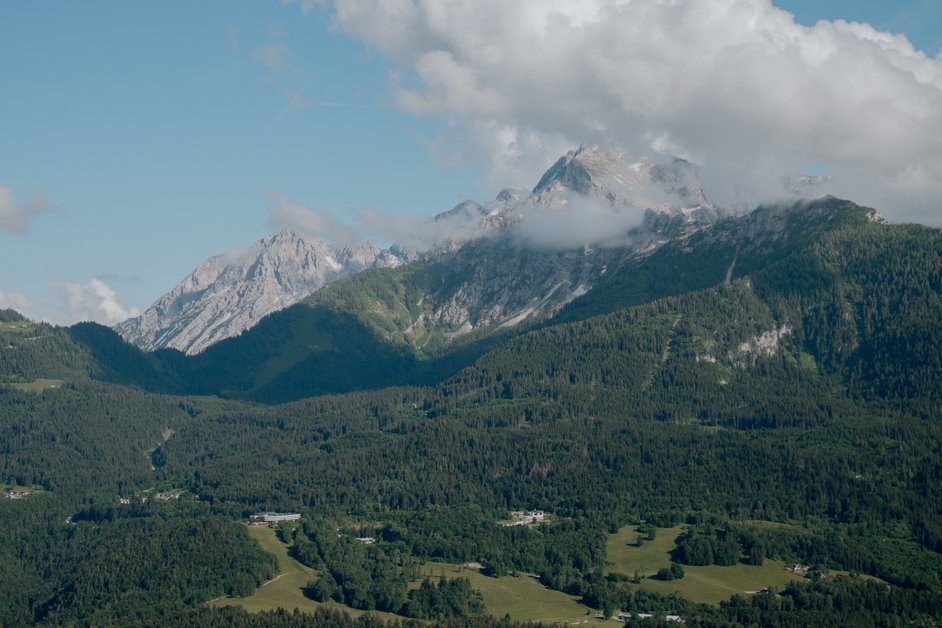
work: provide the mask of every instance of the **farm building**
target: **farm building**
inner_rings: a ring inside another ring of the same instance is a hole
[[[284,521],[292,521],[299,520],[301,516],[299,513],[287,513],[265,512],[256,513],[251,516],[251,519],[257,521],[261,521],[265,523],[276,523]]]
[[[503,523],[500,525],[509,526],[531,526],[545,521],[546,519],[544,511],[538,510],[530,510],[528,511],[511,511],[511,517],[512,521],[507,523]]]

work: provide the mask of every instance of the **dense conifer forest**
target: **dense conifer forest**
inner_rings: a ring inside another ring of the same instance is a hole
[[[875,223],[867,210],[832,198],[756,232],[763,209],[619,270],[555,319],[424,355],[395,339],[349,295],[365,290],[380,296],[426,278],[426,270],[370,273],[291,310],[195,359],[171,351],[143,354],[100,326],[51,327],[0,310],[0,484],[29,495],[0,499],[0,625],[112,625],[374,626],[383,620],[324,610],[310,616],[285,610],[260,614],[204,606],[214,597],[245,595],[277,575],[277,563],[248,536],[244,523],[254,511],[301,512],[301,524],[280,530],[297,560],[318,572],[306,590],[309,597],[456,626],[514,624],[491,616],[467,580],[420,580],[420,565],[425,561],[480,562],[486,575],[533,573],[542,585],[577,596],[598,612],[674,612],[693,626],[762,625],[930,625],[942,615],[942,237],[936,229]],[[606,571],[605,537],[626,524],[686,526],[663,578],[683,576],[683,566],[753,564],[775,559],[853,575],[806,580],[778,589],[709,606],[656,594]],[[334,343],[318,354],[285,354],[300,326],[318,331]],[[552,520],[533,527],[499,525],[513,509],[551,512]],[[246,379],[262,363],[262,379]]]

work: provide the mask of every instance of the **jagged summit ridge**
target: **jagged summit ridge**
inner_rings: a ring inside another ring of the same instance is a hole
[[[581,147],[564,155],[545,173],[531,193],[538,201],[551,206],[556,195],[573,192],[607,201],[613,205],[634,207],[638,209],[670,213],[686,210],[714,208],[703,189],[696,166],[685,160],[677,158],[661,161],[648,160],[628,161],[622,153],[595,147]]]
[[[327,283],[372,267],[397,266],[405,261],[394,253],[366,241],[338,248],[322,240],[286,231],[265,236],[248,248],[235,250],[210,258],[139,316],[117,325],[116,330],[127,340],[147,350],[174,348],[190,354],[198,353],[215,342],[238,334],[251,327],[265,316],[296,303]]]
[[[446,269],[447,280],[425,301],[424,321],[446,323],[449,335],[461,335],[482,325],[515,325],[523,320],[549,317],[574,299],[592,290],[609,268],[652,254],[667,243],[682,240],[732,214],[714,204],[701,181],[699,166],[679,158],[631,160],[618,151],[584,145],[561,156],[529,191],[506,188],[487,204],[468,200],[414,227],[416,231],[386,251],[368,242],[344,247],[285,231],[267,236],[248,249],[234,251],[209,259],[143,314],[115,327],[126,339],[148,350],[170,347],[193,353],[252,327],[266,315],[297,303],[326,284],[369,268],[396,266],[422,256]],[[820,188],[818,178],[806,177],[792,181],[796,196]]]
[[[559,214],[569,211],[586,213],[586,203],[592,204],[593,213],[584,219],[611,223],[613,229],[600,229],[604,236],[622,242],[627,231],[653,233],[662,230],[666,221],[689,226],[710,224],[726,213],[711,202],[700,180],[698,167],[683,159],[630,161],[621,153],[601,148],[583,146],[562,156],[547,170],[530,193],[510,188],[502,190],[494,200],[483,205],[472,201],[466,201],[435,217],[435,223],[452,224],[451,235],[434,244],[438,250],[454,250],[458,244],[483,236],[515,230],[524,237],[532,235],[534,223],[539,228],[548,212]],[[575,248],[600,244],[589,229],[582,241],[565,241],[564,246]],[[564,221],[558,225],[542,225],[563,228],[568,224]],[[571,222],[578,223],[582,218],[574,215]]]
[[[553,311],[590,287],[604,264],[588,272],[580,249],[597,243],[595,237],[543,220],[548,217],[569,215],[571,220],[585,222],[573,205],[588,200],[603,210],[594,217],[599,222],[620,214],[616,229],[602,228],[606,237],[625,230],[627,224],[644,234],[633,239],[632,247],[643,248],[671,233],[679,234],[678,225],[687,231],[714,220],[717,214],[700,185],[696,167],[682,160],[630,162],[620,153],[594,147],[582,147],[566,154],[549,168],[531,192],[506,188],[491,203],[464,202],[436,216],[414,239],[384,250],[368,242],[342,247],[287,231],[266,236],[247,249],[236,250],[210,258],[142,314],[115,327],[124,338],[145,349],[176,348],[192,355],[219,341],[246,331],[268,314],[292,305],[325,285],[368,268],[396,266],[418,257],[414,250],[425,250],[430,258],[450,259],[467,243],[485,236],[523,236],[523,245],[541,244],[547,233],[554,238],[551,246],[559,250],[573,249],[577,254],[557,258],[550,254],[536,265],[524,246],[499,247],[487,254],[489,260],[474,259],[472,250],[453,258],[455,279],[466,288],[454,296],[438,316],[447,319],[522,320],[524,312]],[[542,269],[540,282],[526,272],[517,274],[507,283],[485,269],[493,264],[517,267],[525,258]],[[556,232],[569,236],[572,230],[574,240],[554,241]],[[479,312],[480,316],[464,316],[469,312]]]

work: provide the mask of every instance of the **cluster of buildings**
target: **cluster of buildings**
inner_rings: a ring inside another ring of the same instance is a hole
[[[150,497],[143,495],[140,496],[140,503],[146,503],[150,498],[160,501],[166,501],[179,500],[186,491],[183,489],[172,489],[170,490],[158,492]],[[122,505],[129,505],[133,502],[132,498],[118,496],[118,502]]]
[[[636,619],[639,620],[650,619],[655,617],[655,615],[650,613],[619,613],[616,617],[617,621],[628,622]],[[682,624],[686,621],[680,616],[676,615],[663,615],[663,620],[667,622],[673,622]]]
[[[11,489],[4,493],[5,497],[15,500],[24,499],[29,496],[30,493],[28,491],[17,489]]]
[[[501,525],[510,526],[533,525],[544,522],[546,518],[544,511],[540,510],[531,510],[527,511],[511,511],[511,521],[508,523],[504,523]]]

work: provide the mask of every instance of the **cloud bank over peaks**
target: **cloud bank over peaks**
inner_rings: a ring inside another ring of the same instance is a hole
[[[783,174],[803,172],[810,164],[825,165],[833,175],[833,193],[879,208],[889,219],[942,224],[937,199],[942,197],[942,60],[915,50],[905,37],[879,32],[867,24],[825,20],[806,28],[768,0],[501,0],[335,0],[318,4],[331,6],[335,27],[382,52],[408,71],[394,87],[399,107],[413,114],[445,118],[447,132],[433,143],[444,158],[483,159],[491,165],[491,181],[518,186],[535,178],[545,163],[579,142],[616,145],[633,155],[679,156],[703,166],[702,177],[717,205],[745,210],[767,200],[765,195],[780,188]],[[306,0],[300,3],[309,11],[316,5]]]
[[[589,245],[621,245],[630,239],[630,231],[643,225],[649,214],[660,214],[694,224],[713,221],[724,211],[714,207],[701,184],[698,167],[684,160],[673,159],[662,162],[630,160],[622,153],[596,147],[581,147],[560,157],[543,175],[530,193],[506,187],[493,201],[483,204],[468,200],[430,219],[417,216],[391,216],[376,210],[366,210],[352,214],[350,222],[342,222],[328,213],[314,210],[282,197],[274,196],[269,221],[275,227],[283,227],[337,244],[347,244],[368,239],[383,244],[395,242],[399,250],[424,252],[435,249],[447,249],[471,239],[499,235],[516,237],[534,246],[556,249],[571,249]],[[779,180],[778,198],[787,195]]]
[[[348,246],[363,242],[372,242],[380,246],[394,245],[397,249],[414,252],[423,252],[446,240],[466,240],[482,235],[481,215],[474,211],[460,216],[456,214],[446,219],[431,219],[427,216],[389,213],[373,208],[366,208],[348,212],[345,220],[338,219],[332,212],[309,207],[280,195],[272,195],[268,223],[272,228],[289,230],[322,240],[336,246]],[[459,205],[479,207],[475,202]]]

